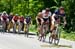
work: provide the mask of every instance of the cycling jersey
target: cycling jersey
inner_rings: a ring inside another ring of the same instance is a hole
[[[3,20],[6,21],[8,17],[7,15],[2,15]]]
[[[60,9],[56,10],[55,10],[54,14],[56,14],[55,19],[55,20],[59,19],[60,16],[64,17],[65,15],[65,13],[61,14],[59,10]]]
[[[45,12],[47,11],[44,11],[46,10],[42,11],[43,17],[43,19],[46,23],[47,19],[48,21],[50,16],[51,16],[51,12],[50,11],[47,15]]]
[[[16,22],[17,22],[18,18],[18,16],[14,16],[13,20]]]
[[[31,19],[31,17],[26,17],[26,22],[27,24],[30,23]]]
[[[9,15],[8,17],[9,21],[11,21],[13,17],[13,15]]]
[[[20,17],[19,19],[21,23],[22,22],[23,24],[24,20],[24,17]]]

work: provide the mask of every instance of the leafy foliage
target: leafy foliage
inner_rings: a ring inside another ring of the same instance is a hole
[[[13,12],[14,14],[18,13],[20,15],[24,15],[25,16],[30,15],[32,18],[33,24],[36,24],[35,18],[38,12],[41,11],[41,10],[46,8],[47,7],[51,8],[51,11],[54,12],[54,10],[60,7],[61,5],[65,7],[66,14],[67,18],[67,24],[68,22],[67,29],[66,29],[69,33],[71,31],[75,31],[75,24],[74,26],[75,22],[75,18],[74,20],[75,16],[75,0],[0,0],[0,12],[5,11],[9,12],[7,13]]]

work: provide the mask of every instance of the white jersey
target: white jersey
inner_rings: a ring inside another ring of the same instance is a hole
[[[43,18],[49,18],[51,16],[51,12],[50,11],[46,17],[45,11],[46,13],[46,10],[42,10]]]

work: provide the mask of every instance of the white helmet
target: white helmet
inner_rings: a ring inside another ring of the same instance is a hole
[[[3,14],[7,12],[5,11],[3,11]]]

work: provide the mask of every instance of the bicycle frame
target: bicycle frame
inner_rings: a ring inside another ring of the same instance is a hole
[[[53,41],[54,38],[54,44],[58,45],[60,38],[60,32],[61,34],[60,30],[59,26],[61,26],[57,23],[55,23],[55,28],[51,34],[51,36],[49,38],[49,43],[52,43]]]
[[[25,35],[27,35],[28,38],[29,28],[29,24],[24,24],[24,31]]]

